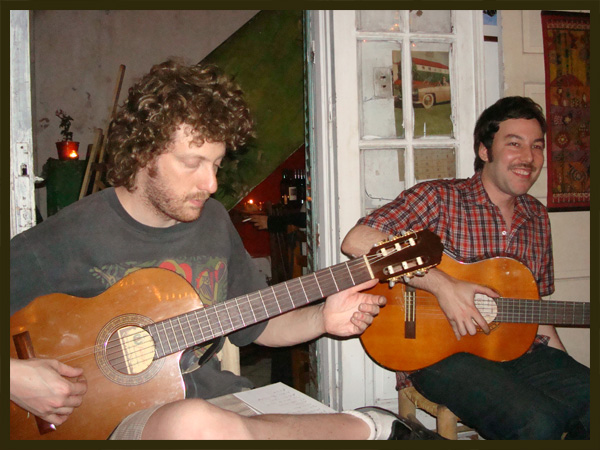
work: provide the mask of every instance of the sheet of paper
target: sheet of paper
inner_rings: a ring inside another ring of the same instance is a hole
[[[234,394],[238,398],[244,402],[253,409],[262,414],[301,414],[336,413],[335,410],[300,392],[280,382],[259,388]]]

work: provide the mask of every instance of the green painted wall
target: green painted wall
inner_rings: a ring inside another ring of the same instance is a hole
[[[219,173],[219,189],[215,195],[229,210],[233,207],[304,143],[303,31],[302,20],[302,11],[261,11],[237,32],[205,58],[204,62],[216,64],[239,83],[243,90],[255,121],[256,139],[248,147],[229,154]]]

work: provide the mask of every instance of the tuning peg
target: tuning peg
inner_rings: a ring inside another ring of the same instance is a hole
[[[380,241],[376,244],[373,245],[376,246],[380,246],[386,244],[395,238],[395,236],[390,234],[387,238],[388,239]]]
[[[389,288],[393,288],[395,286],[396,282],[395,280],[389,280],[388,285],[389,283]]]

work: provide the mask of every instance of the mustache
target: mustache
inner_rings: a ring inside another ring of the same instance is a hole
[[[512,166],[511,165],[511,169],[528,169],[534,171],[536,168],[536,166],[532,164],[520,164]]]

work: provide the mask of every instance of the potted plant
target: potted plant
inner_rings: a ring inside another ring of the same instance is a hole
[[[56,143],[59,160],[70,160],[79,158],[78,152],[79,142],[75,142],[72,140],[73,136],[73,132],[70,131],[71,123],[74,119],[61,110],[57,110],[55,114],[60,120],[59,126],[61,130],[60,133],[63,137],[62,141]]]

